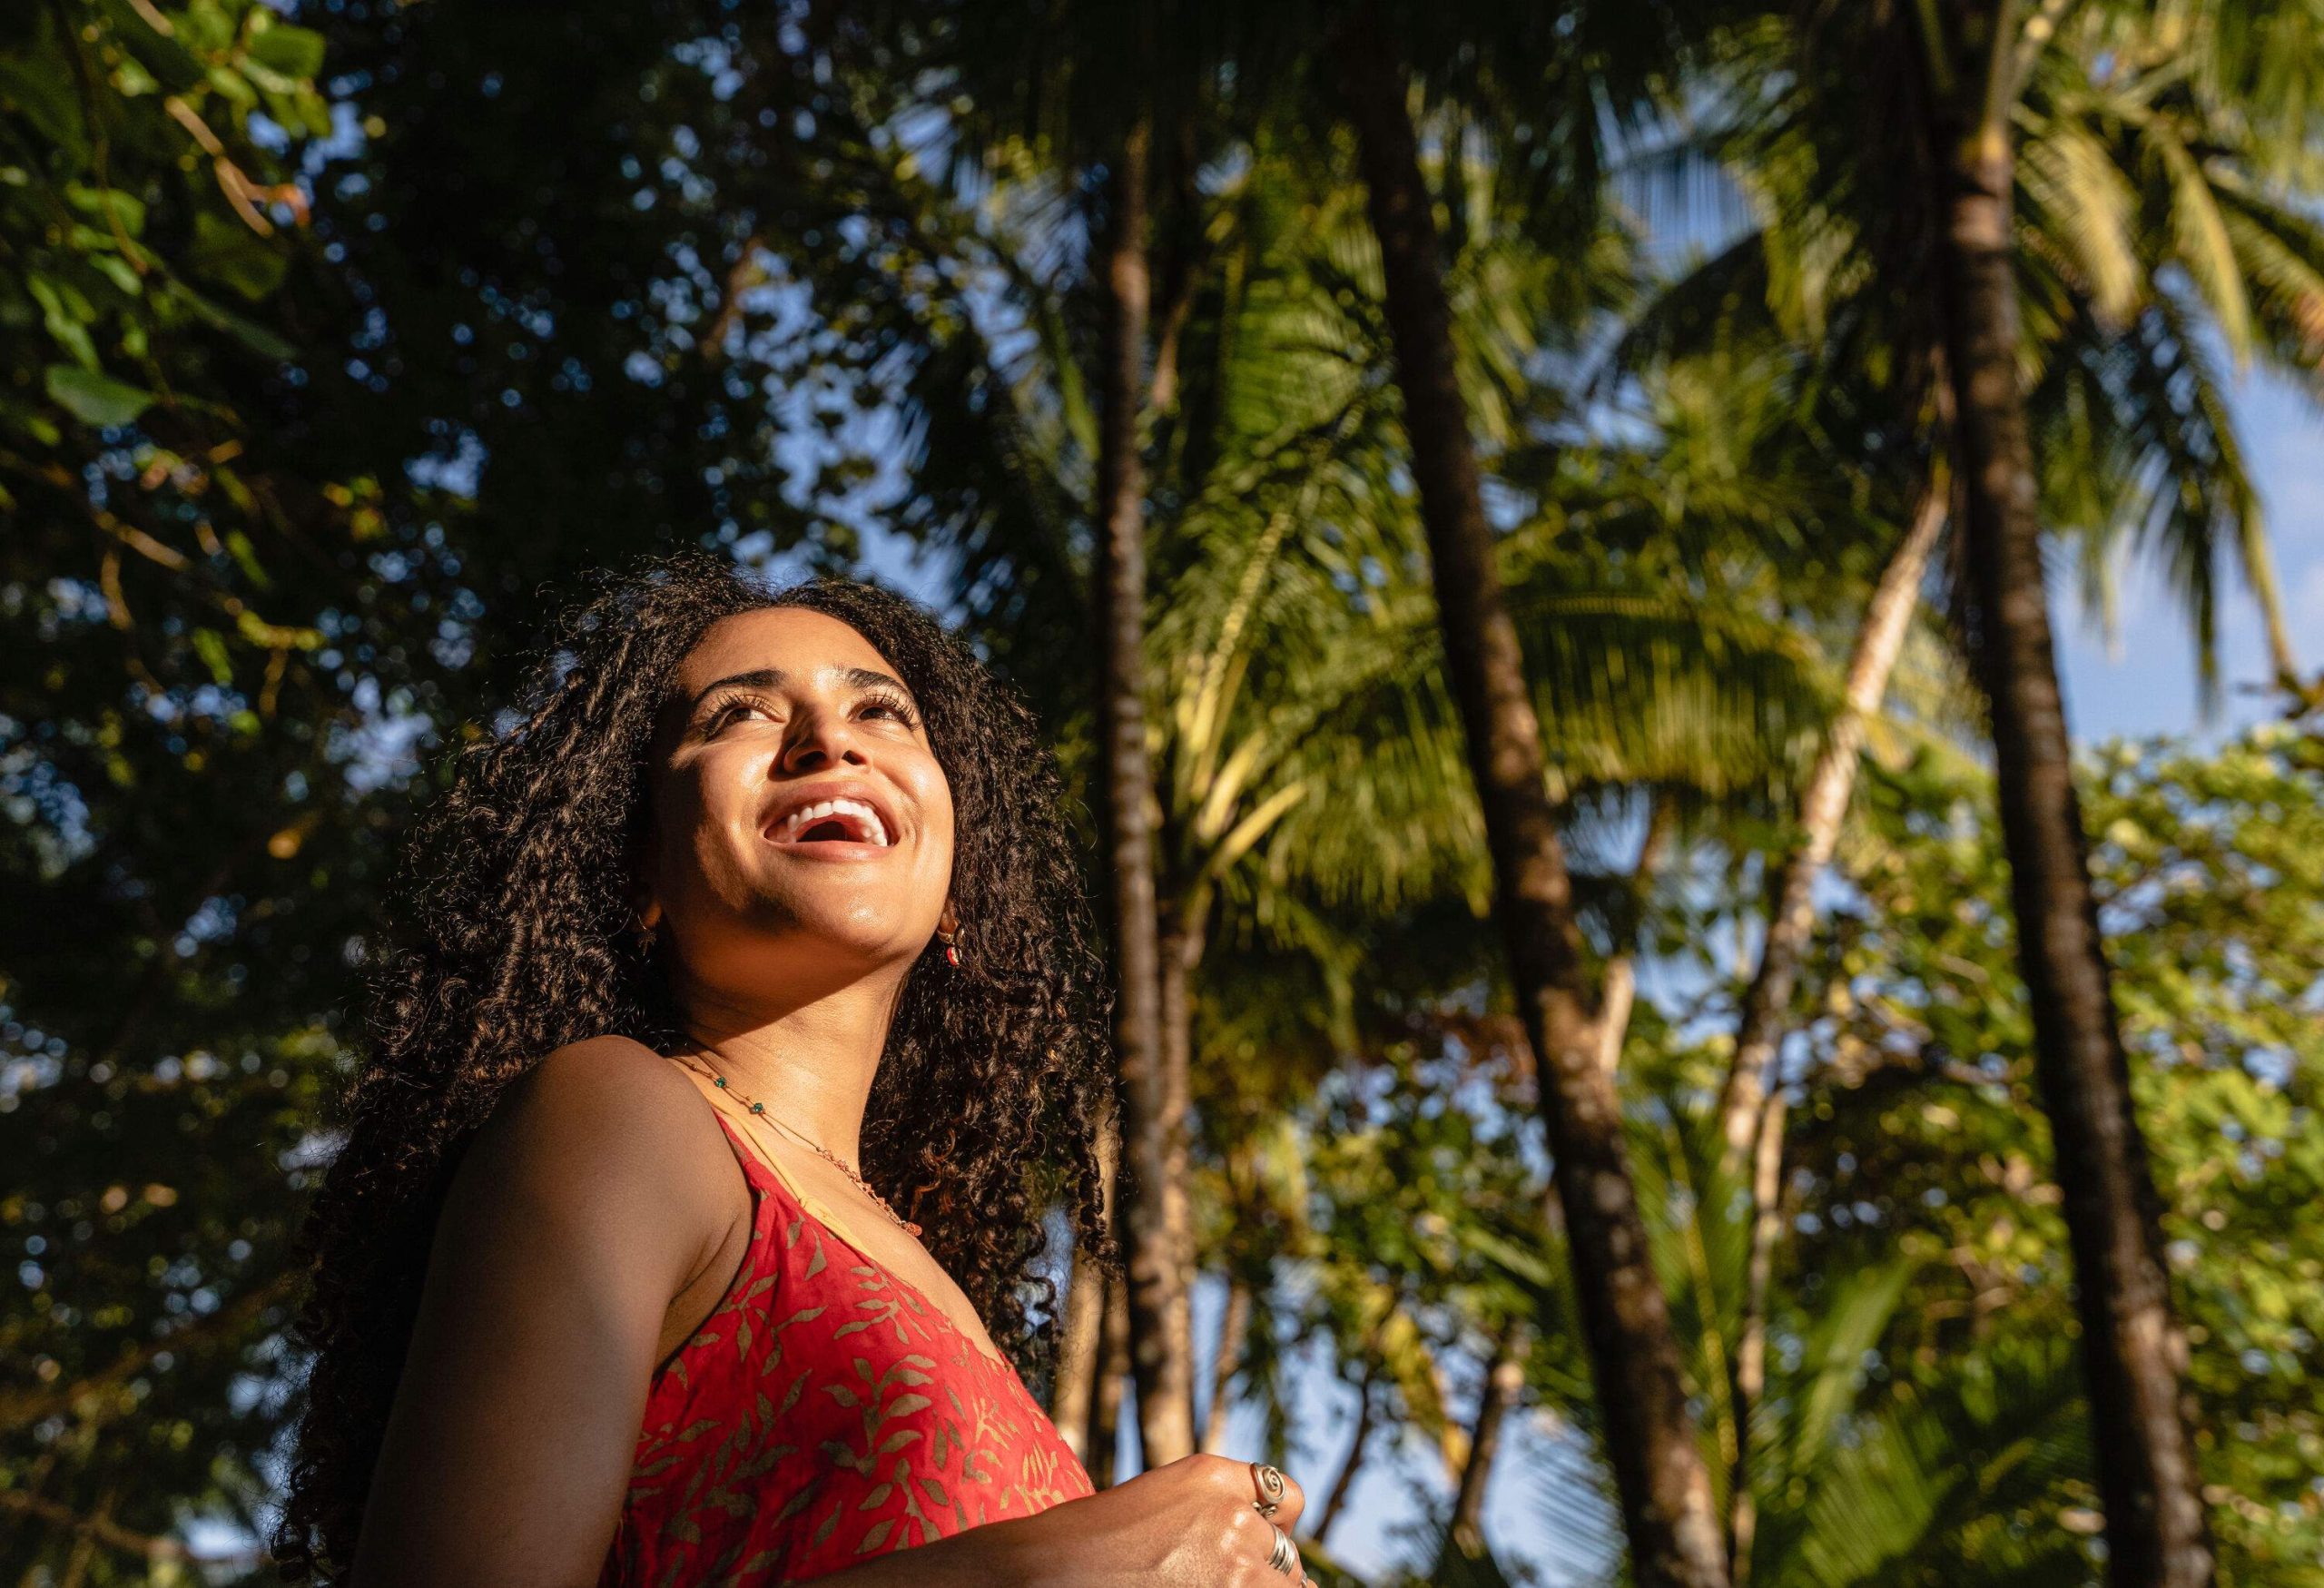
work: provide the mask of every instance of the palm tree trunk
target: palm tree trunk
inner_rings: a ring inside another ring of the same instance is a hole
[[[1768,1305],[1775,1248],[1781,1233],[1781,1169],[1787,1111],[1785,1094],[1774,1089],[1773,1063],[1814,922],[1812,885],[1833,852],[1851,794],[1868,718],[1879,706],[1916,607],[1918,592],[1946,515],[1948,488],[1939,475],[1925,483],[1911,522],[1885,567],[1866,610],[1851,655],[1841,710],[1831,726],[1800,800],[1801,842],[1786,859],[1758,969],[1745,1000],[1735,1054],[1719,1109],[1729,1168],[1748,1150],[1751,1156],[1750,1225],[1744,1297],[1729,1380],[1735,1449],[1728,1484],[1728,1553],[1734,1588],[1748,1583],[1756,1523],[1751,1420],[1765,1391]]]
[[[1503,1422],[1523,1389],[1524,1325],[1514,1317],[1506,1322],[1496,1336],[1484,1377],[1479,1406],[1470,1433],[1468,1457],[1462,1468],[1447,1536],[1447,1545],[1474,1559],[1483,1550],[1482,1513]]]
[[[1940,477],[1925,481],[1906,532],[1894,550],[1866,606],[1848,664],[1844,697],[1800,797],[1800,842],[1785,862],[1758,968],[1744,1000],[1733,1058],[1718,1108],[1729,1172],[1742,1164],[1760,1123],[1786,1015],[1814,929],[1814,883],[1832,855],[1850,800],[1869,717],[1877,711],[1906,636],[1931,555],[1947,513],[1947,488]]]
[[[1194,1453],[1197,1445],[1193,1389],[1196,1375],[1191,1288],[1196,1267],[1191,1191],[1191,1078],[1193,1035],[1193,977],[1203,952],[1204,934],[1198,917],[1192,917],[1182,900],[1163,906],[1157,921],[1163,1111],[1157,1123],[1162,1160],[1159,1204],[1160,1221],[1174,1264],[1166,1342],[1173,1385],[1183,1384],[1182,1400],[1172,1414],[1183,1429],[1183,1447],[1145,1458],[1148,1467]],[[1141,1399],[1141,1436],[1151,1422]]]
[[[1536,1056],[1541,1107],[1552,1152],[1605,1435],[1640,1588],[1715,1588],[1725,1581],[1720,1530],[1686,1398],[1680,1359],[1637,1204],[1615,1090],[1602,1065],[1561,841],[1545,783],[1542,746],[1520,646],[1502,593],[1454,363],[1437,233],[1406,103],[1406,79],[1368,7],[1338,40],[1344,93],[1358,137],[1371,222],[1382,252],[1386,304],[1454,695],[1462,714],[1494,866],[1496,909],[1523,1019]]]
[[[1669,844],[1675,819],[1669,800],[1657,793],[1649,798],[1645,829],[1630,880],[1630,906],[1624,942],[1608,959],[1602,971],[1598,1031],[1600,1063],[1610,1078],[1618,1080],[1621,1056],[1637,997],[1636,968],[1632,943],[1646,910],[1653,880]]]
[[[1090,1408],[1087,1454],[1082,1457],[1094,1486],[1102,1490],[1114,1483],[1124,1386],[1131,1370],[1127,1280],[1118,1277],[1108,1285],[1101,1329],[1097,1384]]]
[[[1102,1360],[1107,1305],[1116,1279],[1078,1246],[1071,1259],[1066,1309],[1049,1412],[1062,1436],[1087,1467],[1090,1457],[1095,1397]],[[1118,1110],[1108,1104],[1097,1133],[1101,1191],[1100,1219],[1108,1230],[1115,1228],[1115,1197],[1120,1154]]]
[[[1087,1465],[1089,1458],[1090,1421],[1098,1371],[1108,1279],[1078,1248],[1072,1258],[1065,1316],[1049,1414],[1065,1442]]]
[[[1362,1467],[1374,1417],[1374,1386],[1378,1364],[1376,1359],[1367,1361],[1358,1385],[1358,1409],[1350,1450],[1309,1535],[1321,1545],[1344,1507]]]
[[[2033,1017],[2037,1079],[2051,1127],[2070,1240],[2112,1582],[2120,1588],[2194,1588],[2213,1582],[2215,1563],[2179,1394],[2185,1344],[2173,1317],[2160,1247],[2159,1208],[2136,1116],[2093,891],[2048,612],[2034,468],[2016,368],[2021,343],[2012,233],[2014,173],[2007,93],[1993,93],[1980,73],[1965,114],[1961,95],[1932,99],[1945,192],[1936,271],[1964,511],[1973,656],[1992,716],[1998,805],[2011,873],[2019,959]],[[1983,28],[1985,51],[2002,60],[2014,39],[2009,6],[1955,0],[1953,20]]]
[[[1241,1349],[1254,1302],[1252,1287],[1241,1278],[1230,1277],[1214,1359],[1212,1388],[1204,1425],[1199,1434],[1199,1448],[1204,1454],[1225,1455],[1228,1430],[1232,1381],[1239,1369]]]
[[[1145,728],[1143,636],[1146,591],[1143,502],[1137,433],[1149,293],[1146,215],[1149,125],[1142,118],[1125,138],[1110,184],[1113,211],[1106,247],[1106,299],[1098,493],[1104,810],[1119,996],[1116,1014],[1124,1171],[1118,1197],[1126,1215],[1131,1351],[1145,1463],[1155,1466],[1192,1453],[1192,1380],[1185,1273],[1171,1213],[1173,1117],[1163,1031],[1149,765]]]
[[[1775,1249],[1781,1232],[1781,1168],[1787,1107],[1787,1093],[1777,1089],[1765,1098],[1753,1158],[1751,1189],[1752,1221],[1749,1235],[1745,1294],[1730,1376],[1730,1412],[1734,1426],[1734,1456],[1729,1475],[1728,1536],[1729,1571],[1735,1588],[1744,1588],[1748,1582],[1757,1517],[1750,1420],[1765,1392],[1768,1307]]]

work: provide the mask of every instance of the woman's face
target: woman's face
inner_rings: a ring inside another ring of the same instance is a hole
[[[649,784],[650,834],[642,866],[642,917],[656,925],[686,984],[753,1001],[816,996],[885,966],[908,964],[926,949],[947,909],[953,855],[953,810],[949,785],[921,725],[919,709],[889,661],[849,624],[809,609],[775,607],[729,616],[714,625],[682,663],[656,727]]]

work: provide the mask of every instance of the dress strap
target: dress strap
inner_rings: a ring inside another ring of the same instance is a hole
[[[722,1101],[720,1096],[690,1068],[685,1071],[704,1096],[746,1171],[753,1163],[783,1188],[791,1199],[825,1228],[860,1251],[864,1249],[844,1218],[821,1198],[799,1185],[771,1154],[757,1147],[731,1098]]]

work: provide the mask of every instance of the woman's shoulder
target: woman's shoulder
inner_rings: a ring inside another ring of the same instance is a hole
[[[630,1037],[610,1034],[582,1039],[551,1050],[508,1087],[497,1102],[487,1128],[550,1128],[581,1150],[615,1152],[624,1159],[672,1147],[717,1145],[720,1134],[714,1116],[679,1065]]]
[[[715,1114],[677,1065],[631,1038],[606,1034],[569,1043],[552,1050],[507,1087],[468,1146],[451,1193],[507,1197],[592,1228],[571,1232],[586,1239],[633,1235],[666,1244],[673,1230],[685,1233],[687,1271],[692,1272],[722,1244],[745,1198]]]

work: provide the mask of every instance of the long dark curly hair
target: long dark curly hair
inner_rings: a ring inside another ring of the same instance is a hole
[[[346,1139],[318,1193],[298,1254],[312,1282],[292,1336],[313,1358],[282,1514],[269,1544],[286,1581],[340,1581],[347,1570],[421,1290],[433,1228],[459,1152],[509,1085],[560,1045],[614,1032],[671,1053],[685,1040],[663,973],[632,932],[627,867],[643,827],[651,728],[681,660],[719,618],[765,607],[803,607],[849,623],[889,660],[914,695],[958,813],[952,894],[963,930],[958,969],[928,953],[910,972],[871,1095],[861,1140],[864,1173],[928,1232],[925,1240],[1028,1377],[1047,1376],[1059,1308],[1035,1264],[1048,1247],[1044,1208],[1062,1201],[1083,1249],[1109,1273],[1119,1258],[1101,1222],[1096,1126],[1108,1078],[1104,976],[1054,765],[1024,705],[924,610],[903,597],[855,581],[822,579],[772,590],[718,558],[688,553],[600,577],[576,606],[517,700],[516,724],[460,751],[450,788],[415,826],[376,983],[366,1062],[341,1103]]]

